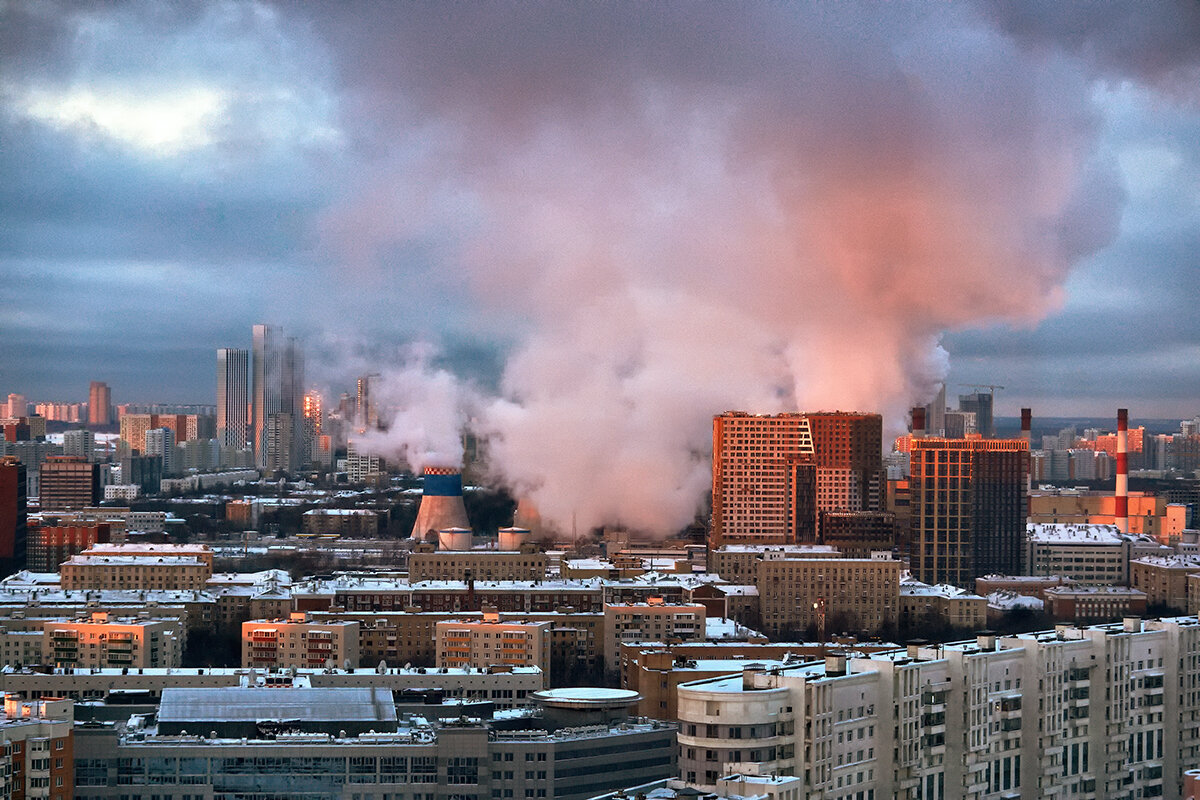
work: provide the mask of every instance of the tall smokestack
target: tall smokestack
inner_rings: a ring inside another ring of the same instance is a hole
[[[1120,407],[1117,412],[1116,466],[1115,503],[1115,521],[1119,531],[1127,533],[1129,528],[1128,509],[1128,453],[1127,449],[1128,427],[1128,410]]]
[[[915,439],[924,437],[926,433],[926,409],[922,406],[917,406],[912,408],[911,414],[912,416],[912,437]]]
[[[1021,408],[1021,425],[1020,438],[1027,443],[1031,441],[1032,412],[1030,408]]]
[[[438,531],[452,528],[469,529],[470,526],[463,501],[462,482],[459,470],[451,467],[426,467],[424,471],[424,481],[423,494],[418,513],[411,535],[414,540],[438,542]]]

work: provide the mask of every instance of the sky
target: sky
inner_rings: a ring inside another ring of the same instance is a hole
[[[216,347],[249,347],[252,323],[277,323],[306,342],[310,382],[337,393],[360,371],[379,371],[407,391],[426,374],[440,389],[425,394],[474,419],[533,486],[550,480],[535,467],[553,447],[576,452],[565,474],[657,474],[665,453],[691,454],[704,443],[708,417],[725,409],[868,408],[897,419],[937,384],[997,384],[997,414],[1108,415],[1118,404],[1147,419],[1200,415],[1200,5],[1193,3],[269,3],[76,3],[0,1],[0,389],[40,401],[84,401],[90,379],[109,382],[115,402],[213,402]],[[694,464],[666,481],[690,498]]]

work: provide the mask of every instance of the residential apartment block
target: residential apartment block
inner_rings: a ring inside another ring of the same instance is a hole
[[[359,623],[350,621],[315,622],[302,612],[291,613],[287,620],[252,620],[242,624],[242,663],[244,667],[267,668],[287,668],[356,667],[359,662]]]
[[[1078,628],[1066,624],[1052,631],[999,638],[983,635],[972,641],[852,657],[832,653],[823,663],[773,668],[746,665],[740,673],[679,686],[680,777],[700,789],[712,791],[723,776],[746,771],[799,777],[804,798],[994,798],[1180,798],[1184,772],[1200,765],[1200,620],[1187,617]]]

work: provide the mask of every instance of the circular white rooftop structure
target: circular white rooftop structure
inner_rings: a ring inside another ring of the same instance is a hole
[[[613,709],[625,708],[635,704],[642,698],[638,692],[632,690],[596,687],[569,687],[534,692],[531,696],[538,703],[549,707],[588,710]]]

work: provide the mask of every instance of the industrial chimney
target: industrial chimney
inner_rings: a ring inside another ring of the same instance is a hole
[[[1127,533],[1129,528],[1128,509],[1128,410],[1120,407],[1117,412],[1116,460],[1115,505],[1115,522],[1120,532]]]
[[[452,528],[469,529],[470,525],[463,502],[461,474],[457,468],[445,467],[426,467],[424,471],[424,489],[418,513],[411,535],[414,540],[438,543],[438,531]]]
[[[911,411],[912,421],[912,439],[924,438],[926,434],[926,409],[922,406],[914,406]]]
[[[1031,441],[1032,412],[1030,408],[1021,408],[1021,424],[1020,439],[1028,443]]]

